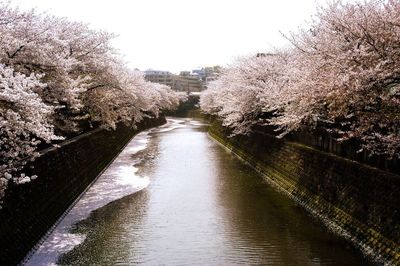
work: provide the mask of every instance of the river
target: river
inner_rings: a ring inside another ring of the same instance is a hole
[[[359,251],[346,241],[329,230],[295,203],[266,183],[263,178],[208,137],[206,126],[200,120],[170,118],[166,125],[138,134],[60,222],[25,264],[30,265],[130,265],[134,264],[157,265],[335,265],[365,265],[369,264]]]

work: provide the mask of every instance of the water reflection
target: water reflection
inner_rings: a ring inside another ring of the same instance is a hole
[[[148,186],[150,181],[148,177],[137,175],[138,168],[136,166],[141,162],[141,158],[135,155],[146,148],[149,139],[148,130],[140,133],[131,140],[125,148],[105,171],[100,176],[96,182],[90,187],[76,204],[54,229],[31,257],[23,264],[36,266],[41,265],[53,265],[57,260],[60,255],[71,250],[85,240],[86,234],[79,232],[71,233],[71,226],[77,222],[87,218],[93,210],[99,209],[107,204],[127,195],[130,195]]]
[[[72,233],[83,233],[87,235],[84,243],[78,246],[70,252],[60,258],[59,264],[72,265],[114,265],[125,262],[127,258],[133,257],[131,245],[141,242],[142,236],[141,234],[142,230],[141,226],[146,216],[146,204],[150,195],[145,189],[111,203],[104,207],[93,212],[89,218],[76,224]],[[133,210],[131,206],[137,206]]]
[[[248,264],[293,265],[356,265],[368,263],[348,243],[329,232],[317,221],[311,217],[285,195],[278,193],[259,176],[254,174],[254,170],[246,165],[239,163],[237,159],[216,147],[215,153],[219,153],[216,160],[220,184],[217,188],[221,205],[220,210],[223,214],[226,227],[223,233],[227,235],[225,245],[229,246],[228,260],[234,263],[239,261]]]
[[[201,122],[188,119],[176,119],[168,125],[152,131],[146,149],[138,152],[131,160],[141,159],[137,165],[139,176],[148,176],[150,181],[149,186],[137,193],[124,197],[96,210],[86,219],[76,224],[72,233],[86,235],[85,241],[60,258],[58,263],[68,265],[129,265],[136,264],[159,265],[224,265],[247,264],[288,265],[358,265],[366,263],[359,252],[334,235],[326,231],[324,227],[283,195],[277,192],[268,185],[251,169],[232,156],[207,137],[205,126]]]

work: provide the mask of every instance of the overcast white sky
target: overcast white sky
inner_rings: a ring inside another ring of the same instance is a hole
[[[12,0],[12,4],[24,9],[35,8],[59,16],[64,16],[74,20],[86,22],[90,24],[92,28],[103,29],[120,35],[114,41],[115,47],[119,49],[131,67],[145,70],[149,68],[177,72],[181,70],[191,70],[202,66],[225,65],[233,61],[234,57],[270,50],[274,47],[282,47],[286,42],[278,31],[288,32],[296,29],[310,20],[316,9],[316,0],[199,0],[195,1],[191,0]]]

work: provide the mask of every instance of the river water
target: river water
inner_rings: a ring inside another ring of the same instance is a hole
[[[253,170],[230,154],[208,137],[206,126],[200,121],[187,119],[168,119],[167,125],[141,133],[134,138],[123,151],[58,225],[25,264],[30,265],[130,265],[135,264],[158,265],[329,265],[365,265],[369,264],[359,251],[342,239],[326,229],[322,224],[285,196],[270,186]]]

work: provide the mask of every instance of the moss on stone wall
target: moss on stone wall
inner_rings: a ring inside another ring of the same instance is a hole
[[[218,120],[214,120],[209,130],[210,136],[265,176],[266,180],[298,202],[316,216],[323,220],[327,225],[350,240],[374,258],[383,261],[400,264],[400,176],[374,168],[297,143],[277,139],[270,135],[254,133],[250,136],[242,136],[228,137],[230,133]]]

